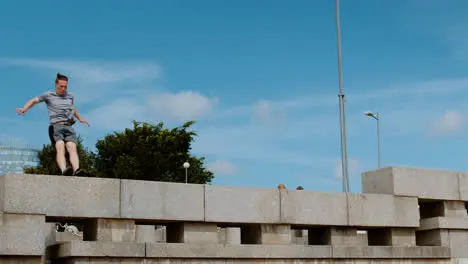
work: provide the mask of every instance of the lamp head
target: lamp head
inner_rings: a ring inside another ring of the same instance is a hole
[[[365,113],[364,111],[364,115],[372,117],[375,115],[371,112],[369,111],[366,111]]]
[[[188,162],[184,162],[183,165],[184,168],[186,169],[190,167],[190,164]]]

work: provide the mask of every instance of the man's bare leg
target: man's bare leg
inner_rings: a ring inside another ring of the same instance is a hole
[[[78,156],[76,144],[73,142],[67,142],[66,145],[67,150],[69,154],[70,162],[74,173],[75,172],[79,169],[79,158]]]
[[[56,161],[62,173],[65,171],[66,167],[65,148],[65,144],[63,140],[58,140],[55,145],[56,151]]]

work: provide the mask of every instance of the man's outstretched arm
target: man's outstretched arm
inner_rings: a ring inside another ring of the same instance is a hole
[[[36,97],[30,100],[25,104],[23,108],[17,108],[16,110],[17,114],[19,114],[23,115],[31,108],[36,104],[40,103],[40,101],[38,97]]]
[[[76,108],[76,106],[72,106],[74,107],[74,115],[80,122],[88,125],[89,126],[90,126],[89,123],[80,116]]]

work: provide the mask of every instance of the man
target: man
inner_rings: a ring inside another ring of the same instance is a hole
[[[63,175],[72,176],[70,175],[78,176],[83,173],[79,166],[79,161],[76,144],[77,138],[74,128],[72,126],[75,122],[74,116],[81,122],[89,126],[89,123],[79,115],[74,104],[74,97],[71,93],[67,92],[68,82],[68,77],[57,72],[57,76],[55,82],[55,92],[47,92],[28,101],[23,108],[16,109],[16,113],[23,115],[31,108],[38,103],[44,102],[47,104],[50,124],[49,129],[49,136],[52,144],[56,149],[56,161]],[[67,166],[65,155],[65,148],[68,150],[71,167]]]

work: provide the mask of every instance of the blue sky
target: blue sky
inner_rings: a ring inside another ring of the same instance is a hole
[[[22,107],[27,100],[53,88],[54,75],[59,71],[70,76],[69,89],[75,96],[79,113],[92,124],[90,128],[77,123],[76,128],[90,148],[107,133],[127,127],[132,119],[154,122],[162,121],[173,127],[189,120],[196,120],[199,136],[193,146],[194,154],[207,157],[208,166],[216,172],[214,184],[260,187],[274,187],[283,182],[289,189],[300,185],[309,190],[340,191],[340,146],[334,0],[328,0],[233,0],[109,1],[57,1],[47,0],[36,3],[18,0],[5,3],[0,11],[0,31],[3,35],[0,45],[1,128],[0,141],[40,146],[48,142],[47,130],[48,120],[45,105],[37,106],[24,116],[16,116],[15,108]],[[344,87],[347,98],[347,125],[351,191],[360,192],[360,173],[377,168],[376,122],[362,115],[364,111],[379,111],[381,116],[382,166],[396,165],[468,171],[468,155],[464,150],[468,86],[468,38],[466,34],[468,2],[459,0],[398,0],[386,1],[356,0],[341,2],[341,15]]]

